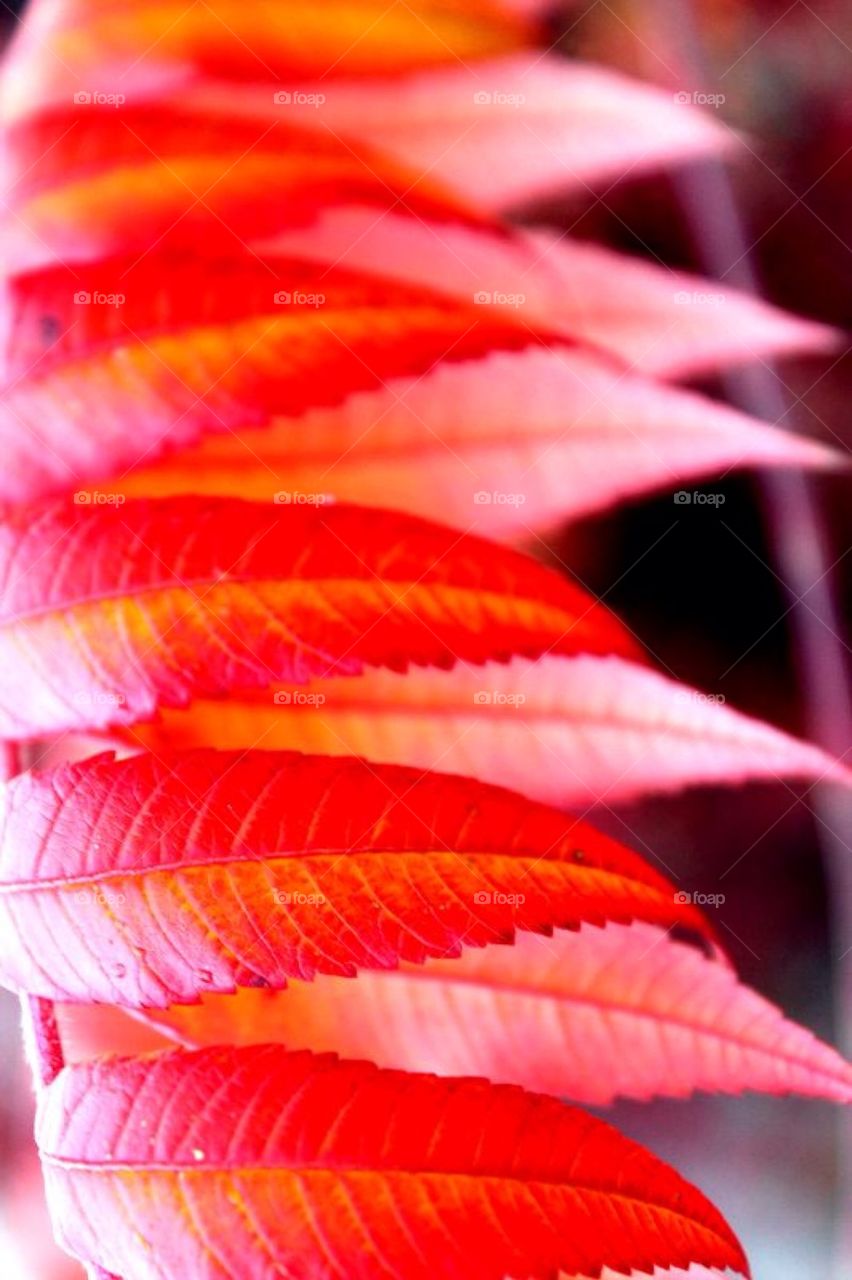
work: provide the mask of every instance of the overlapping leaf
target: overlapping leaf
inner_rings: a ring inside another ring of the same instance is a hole
[[[377,278],[288,259],[263,260],[245,252],[218,259],[164,251],[137,268],[137,256],[109,259],[69,270],[56,268],[17,278],[9,285],[0,438],[7,463],[0,495],[15,500],[129,467],[197,438],[200,433],[266,423],[273,413],[301,413],[309,406],[341,403],[354,390],[379,386],[393,375],[423,374],[437,361],[458,361],[500,350],[520,350],[543,339],[494,311]]]
[[[594,1105],[610,1103],[617,1097],[686,1096],[695,1091],[794,1093],[852,1102],[852,1066],[740,982],[731,970],[651,926],[636,924],[540,936],[519,933],[513,947],[487,947],[452,960],[427,961],[421,968],[405,964],[396,972],[362,973],[355,983],[319,975],[313,983],[292,982],[285,992],[243,990],[235,996],[206,998],[200,1006],[175,1006],[146,1016],[187,1045],[248,1044],[263,1040],[376,1061],[380,1066],[481,1076]]]
[[[428,171],[485,207],[504,207],[564,185],[583,183],[724,149],[733,136],[706,113],[674,102],[670,94],[601,68],[568,63],[539,52],[511,54],[529,36],[529,23],[491,5],[439,7],[437,25],[431,8],[341,1],[313,17],[296,4],[284,22],[280,4],[250,7],[229,0],[211,13],[143,0],[91,10],[86,3],[52,4],[36,0],[20,28],[0,83],[0,111],[7,122],[46,106],[65,105],[80,93],[86,106],[100,92],[111,106],[161,99],[280,119],[283,111],[288,119],[374,145],[424,174]],[[360,24],[371,7],[381,8],[367,34]],[[309,26],[318,26],[322,36],[307,40]]]
[[[830,779],[848,787],[852,781],[850,769],[817,748],[726,706],[721,695],[694,690],[646,667],[614,657],[579,656],[568,660],[548,654],[534,662],[517,658],[506,665],[457,665],[452,671],[369,672],[357,678],[278,688],[271,705],[266,698],[238,697],[222,704],[199,700],[187,711],[165,712],[157,723],[134,730],[131,743],[141,740],[155,750],[206,744],[248,748],[260,741],[267,747],[364,756],[370,759],[454,772],[513,787],[540,801],[570,807],[629,801],[646,794],[673,792],[692,785],[714,785],[786,778]]]
[[[50,1088],[40,1112],[38,1136],[55,1224],[65,1248],[133,1280],[148,1276],[207,1275],[216,1280],[260,1280],[275,1271],[326,1280],[433,1280],[502,1280],[507,1274],[549,1280],[560,1272],[597,1275],[606,1264],[618,1272],[695,1263],[748,1272],[742,1249],[716,1209],[673,1171],[599,1121],[545,1097],[473,1080],[438,1080],[268,1046],[115,1060],[67,1069]]]
[[[15,779],[3,792],[0,834],[0,975],[6,985],[53,997],[158,1007],[241,986],[283,986],[289,977],[341,974],[460,954],[462,947],[512,941],[518,928],[548,934],[556,927],[637,919],[712,933],[697,906],[681,901],[670,883],[634,853],[586,825],[517,795],[468,780],[347,760],[284,753],[204,751],[176,757],[140,756],[117,762],[107,755],[48,774]]]
[[[240,80],[290,78],[297,74],[322,76],[399,74],[410,68],[484,57],[527,44],[536,30],[518,7],[489,0],[418,0],[412,4],[387,6],[380,0],[325,0],[322,8],[305,7],[296,0],[255,0],[250,6],[237,0],[218,0],[214,9],[188,8],[178,0],[129,0],[118,7],[106,0],[63,0],[62,4],[34,3],[14,47],[15,70],[27,70],[42,89],[59,82],[73,69],[79,76],[111,70],[115,79],[140,84],[131,74],[139,61],[146,61],[144,84],[150,82],[159,69],[194,70],[208,76]]]
[[[18,501],[112,477],[120,492],[173,492],[198,488],[267,498],[277,490],[323,492],[430,514],[439,507],[454,524],[508,537],[664,484],[676,489],[689,477],[744,463],[828,465],[834,455],[816,442],[800,440],[706,399],[627,375],[602,355],[554,341],[528,324],[521,311],[466,302],[428,289],[296,259],[261,259],[247,252],[209,259],[162,248],[148,257],[113,259],[27,274],[11,282],[0,437],[7,463],[0,480],[0,496]],[[145,468],[138,480],[122,478],[133,466]]]
[[[340,80],[331,89],[326,82],[304,81],[293,87],[292,117],[318,130],[327,129],[371,145],[419,173],[427,173],[484,211],[508,211],[527,201],[562,190],[588,190],[589,186],[684,160],[723,153],[737,146],[734,134],[706,112],[673,102],[671,94],[606,68],[532,53],[416,72],[397,82]],[[180,97],[199,106],[269,118],[276,116],[273,85],[251,89],[222,82],[206,87],[203,82],[183,86]]]
[[[267,121],[185,109],[155,101],[121,108],[72,103],[26,118],[6,131],[4,162],[6,193],[4,253],[14,272],[65,262],[136,253],[144,258],[154,245],[222,253],[296,228],[313,227],[325,210],[341,206],[362,214],[363,228],[381,229],[391,211],[436,238],[453,224],[489,232],[485,244],[512,240],[508,234],[435,186],[373,151],[343,140],[336,135],[293,125],[286,117]],[[358,244],[339,245],[326,262],[358,267]],[[434,273],[422,269],[415,282],[436,284]]]
[[[265,427],[206,435],[200,443],[129,474],[120,484],[125,493],[164,494],[195,490],[266,497],[273,477],[288,490],[306,493],[327,489],[341,498],[429,515],[439,508],[445,521],[507,542],[547,533],[558,523],[658,488],[676,491],[701,478],[744,465],[832,468],[843,466],[846,455],[775,428],[696,395],[632,377],[583,352],[535,348],[457,364],[443,363],[421,378],[395,378],[376,391],[355,394],[339,407],[310,410],[298,417],[275,418]]]
[[[114,505],[88,493],[88,504],[59,503],[10,510],[0,526],[0,735],[18,739],[71,728],[99,728],[149,719],[159,708],[185,706],[193,699],[268,687],[272,681],[358,673],[373,665],[404,671],[412,667],[507,659],[515,654],[614,652],[636,656],[638,647],[621,623],[577,586],[519,553],[426,521],[347,505],[247,503],[234,499],[176,498]]]
[[[837,339],[829,328],[795,318],[723,286],[546,232],[525,232],[482,217],[424,178],[331,133],[294,126],[288,121],[196,112],[158,102],[114,108],[73,103],[26,119],[7,132],[4,252],[15,271],[136,251],[144,259],[153,244],[213,252],[251,244],[256,250],[366,270],[448,292],[468,302],[478,295],[521,300],[523,319],[572,339],[589,340],[646,372],[665,375],[690,373],[769,352],[828,348]]]

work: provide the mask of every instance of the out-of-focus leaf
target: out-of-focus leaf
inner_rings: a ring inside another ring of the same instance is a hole
[[[667,376],[689,374],[773,352],[828,349],[837,344],[837,334],[827,326],[801,320],[719,284],[550,233],[507,227],[474,211],[425,178],[333,133],[294,126],[288,121],[189,111],[179,105],[155,103],[114,108],[78,103],[30,116],[7,132],[5,154],[6,213],[3,242],[7,263],[16,271],[136,251],[143,262],[153,244],[222,253],[244,244],[265,255],[284,255],[367,271],[444,291],[468,302],[478,294],[521,301],[523,319],[569,338],[590,341],[644,372]]]
[[[52,268],[18,278],[11,284],[0,439],[7,462],[0,478],[0,496],[19,502],[92,481],[107,481],[122,494],[203,490],[269,499],[277,490],[322,493],[430,514],[507,539],[634,494],[740,464],[830,465],[836,458],[824,445],[799,439],[700,396],[627,375],[614,360],[547,337],[529,325],[520,308],[495,307],[368,275],[287,258],[259,259],[250,253],[206,260],[169,249],[142,259],[109,259],[74,269]]]

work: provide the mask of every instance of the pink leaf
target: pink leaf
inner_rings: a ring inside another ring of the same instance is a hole
[[[247,990],[233,997],[209,996],[200,1006],[174,1007],[144,1015],[187,1045],[267,1041],[373,1060],[382,1066],[433,1071],[443,1075],[472,1074],[593,1105],[608,1104],[618,1097],[687,1096],[696,1091],[789,1093],[852,1102],[852,1065],[738,981],[732,970],[652,926],[608,924],[604,929],[584,927],[577,933],[556,932],[551,938],[519,933],[512,947],[490,946],[452,960],[436,960],[390,972],[362,972],[356,981],[319,975],[311,984],[295,980],[284,993]]]
[[[688,786],[790,778],[834,780],[849,787],[851,771],[820,750],[649,669],[613,658],[580,657],[568,660],[551,655],[534,662],[514,660],[507,665],[460,666],[449,672],[371,673],[348,680],[322,681],[325,704],[312,707],[297,690],[282,691],[273,707],[263,700],[196,703],[190,712],[167,712],[158,724],[138,728],[134,735],[156,747],[205,744],[251,747],[262,738],[263,746],[365,756],[371,759],[437,768],[507,785],[544,802],[573,807],[628,801],[644,794],[674,792]]]
[[[293,102],[294,119],[319,129],[327,128],[373,145],[418,172],[430,175],[481,208],[496,212],[565,188],[577,188],[724,151],[736,145],[736,136],[718,120],[696,108],[675,102],[672,94],[603,67],[520,52],[500,58],[412,73],[402,81],[335,81],[333,94],[323,82],[299,84],[293,95],[304,94],[308,101],[303,107]],[[252,90],[220,83],[208,87],[201,83],[184,91],[180,100],[264,116],[273,115],[271,85]],[[309,100],[323,90],[325,99],[319,111]]]

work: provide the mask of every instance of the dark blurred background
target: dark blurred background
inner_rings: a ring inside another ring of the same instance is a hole
[[[746,262],[765,296],[784,307],[847,329],[852,327],[852,13],[848,1],[714,0],[608,3],[569,5],[552,27],[566,56],[596,60],[665,85],[724,95],[721,117],[745,134],[746,146],[723,174],[707,164],[605,186],[524,213],[624,250],[741,283],[737,234],[749,251]],[[725,507],[675,507],[671,492],[564,530],[556,549],[582,580],[625,616],[650,650],[685,680],[796,734],[825,734],[844,751],[841,687],[830,721],[802,693],[803,641],[819,666],[830,643],[848,668],[848,632],[831,638],[802,605],[788,613],[785,555],[810,546],[815,530],[802,516],[799,492],[752,477],[731,476],[706,487],[725,494]],[[834,996],[852,964],[852,937],[843,938],[830,909],[824,855],[849,853],[849,810],[840,796],[816,814],[806,788],[775,784],[709,789],[592,816],[616,834],[648,842],[696,890],[725,893],[722,933],[743,978],[825,1038],[839,1044],[844,1032]],[[843,1182],[840,1119],[828,1104],[781,1099],[699,1100],[618,1107],[608,1116],[670,1160],[714,1198],[750,1247],[756,1280],[809,1280],[852,1277],[852,1255],[830,1262],[841,1216],[852,1217]],[[786,424],[849,448],[852,352],[785,363],[702,389],[752,407],[790,406]],[[40,1243],[45,1232],[31,1194],[33,1168],[22,1164],[30,1122],[27,1084],[15,1052],[6,1051],[0,1069],[0,1142],[7,1225]],[[852,545],[852,509],[848,478],[832,474],[809,482],[840,617],[845,619]],[[5,1280],[56,1280],[79,1273],[51,1256],[46,1242],[42,1262],[3,1261]],[[740,228],[712,256],[728,182]],[[0,1007],[4,1044],[13,1043],[17,1008],[10,997]],[[23,4],[2,5],[7,29]]]

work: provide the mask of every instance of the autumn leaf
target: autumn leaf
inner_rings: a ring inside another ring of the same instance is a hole
[[[0,439],[8,459],[0,494],[14,501],[126,469],[194,440],[204,431],[229,430],[266,423],[272,414],[299,413],[312,406],[341,403],[354,390],[376,387],[394,375],[423,374],[437,361],[452,362],[501,350],[521,350],[545,339],[494,311],[362,274],[282,258],[265,261],[245,251],[214,258],[163,251],[136,270],[138,255],[81,265],[71,273],[64,266],[17,277],[8,285],[10,339],[6,347],[5,389],[0,406]]]
[[[516,308],[482,305],[424,288],[290,258],[261,259],[248,253],[209,258],[163,249],[141,258],[112,259],[18,276],[8,285],[11,331],[0,410],[0,439],[8,462],[0,479],[0,496],[20,502],[96,480],[126,493],[158,494],[202,490],[266,499],[278,489],[323,493],[430,515],[440,508],[449,522],[508,539],[656,487],[680,488],[687,479],[741,464],[835,466],[841,456],[699,396],[628,375],[614,360],[537,332]]]
[[[585,824],[508,792],[467,780],[347,760],[275,752],[223,753],[208,750],[183,756],[137,756],[119,762],[105,755],[43,775],[26,775],[8,784],[2,795],[0,853],[0,975],[5,985],[52,997],[158,1007],[241,986],[283,986],[288,978],[327,973],[354,975],[357,970],[460,954],[462,947],[513,941],[517,929],[549,934],[554,928],[635,919],[677,925],[708,938],[713,934],[698,908],[680,899],[669,882],[634,853]]]
[[[514,654],[571,653],[583,650],[639,655],[638,647],[625,627],[580,588],[524,555],[413,517],[338,504],[294,501],[277,505],[192,497],[117,503],[103,494],[81,493],[76,502],[13,509],[0,524],[0,735],[18,739],[66,729],[104,728],[150,718],[160,707],[185,707],[192,698],[265,688],[275,681],[360,672],[374,664],[404,671],[412,666],[505,660]]]
[[[165,711],[156,723],[136,728],[128,741],[158,750],[212,745],[250,748],[261,740],[265,747],[364,756],[370,759],[454,772],[513,787],[539,801],[569,807],[632,801],[645,794],[675,792],[694,785],[719,785],[795,778],[852,785],[852,770],[825,752],[726,705],[722,695],[694,690],[648,667],[615,657],[545,655],[536,661],[513,659],[509,664],[475,667],[460,662],[451,671],[367,672],[355,678],[310,683],[307,688],[279,687],[274,698],[240,695],[223,704],[200,699],[185,711]]]
[[[143,1016],[156,1028],[191,1046],[278,1041],[291,1049],[331,1050],[349,1058],[366,1058],[386,1067],[483,1076],[592,1105],[608,1104],[617,1098],[686,1097],[696,1091],[787,1093],[852,1102],[852,1065],[739,981],[732,970],[654,927],[636,923],[555,933],[548,937],[519,932],[513,946],[466,951],[459,957],[386,972],[362,972],[355,983],[319,974],[312,982],[292,981],[284,992],[245,989],[234,996],[206,996],[201,1004],[150,1011]]]
[[[287,119],[370,145],[419,174],[427,174],[483,212],[507,213],[531,201],[565,191],[586,192],[597,184],[735,150],[739,145],[735,134],[709,112],[675,102],[669,92],[607,68],[534,51],[417,71],[397,81],[339,79],[331,92],[326,81],[304,79],[293,85]],[[173,99],[200,109],[236,113],[270,121],[278,117],[272,86],[211,82],[189,76]],[[150,84],[151,72],[140,73]]]
[[[374,1280],[391,1275],[401,1280],[502,1280],[507,1274],[549,1280],[560,1271],[597,1275],[605,1264],[619,1272],[698,1263],[748,1273],[745,1257],[729,1227],[704,1197],[660,1161],[597,1120],[554,1100],[477,1080],[440,1080],[266,1046],[113,1060],[65,1069],[42,1102],[37,1132],[54,1222],[64,1248],[127,1277],[206,1274],[219,1280],[260,1280],[273,1270],[321,1279]]]
[[[483,294],[497,307],[504,296],[522,308],[524,322],[611,352],[638,371],[665,376],[691,374],[776,352],[827,350],[837,345],[838,335],[827,326],[797,318],[725,286],[552,232],[528,230],[488,218],[437,185],[433,179],[329,131],[293,125],[289,120],[243,117],[155,102],[115,107],[74,103],[26,117],[6,132],[6,252],[17,271],[136,252],[143,266],[153,246],[215,254],[247,245],[262,256],[288,256],[370,272],[448,293],[466,302]]]
[[[400,73],[409,68],[483,57],[529,43],[535,29],[524,15],[492,0],[418,0],[412,4],[389,6],[381,0],[324,0],[322,8],[307,8],[294,0],[255,0],[249,5],[236,0],[217,0],[215,11],[185,7],[180,0],[131,0],[117,9],[91,0],[73,0],[60,6],[36,2],[12,53],[37,79],[40,70],[49,83],[70,65],[93,72],[110,66],[116,79],[124,79],[144,57],[149,81],[157,68],[194,69],[206,75],[245,80],[312,75],[329,76]],[[50,32],[49,48],[42,43]]]

